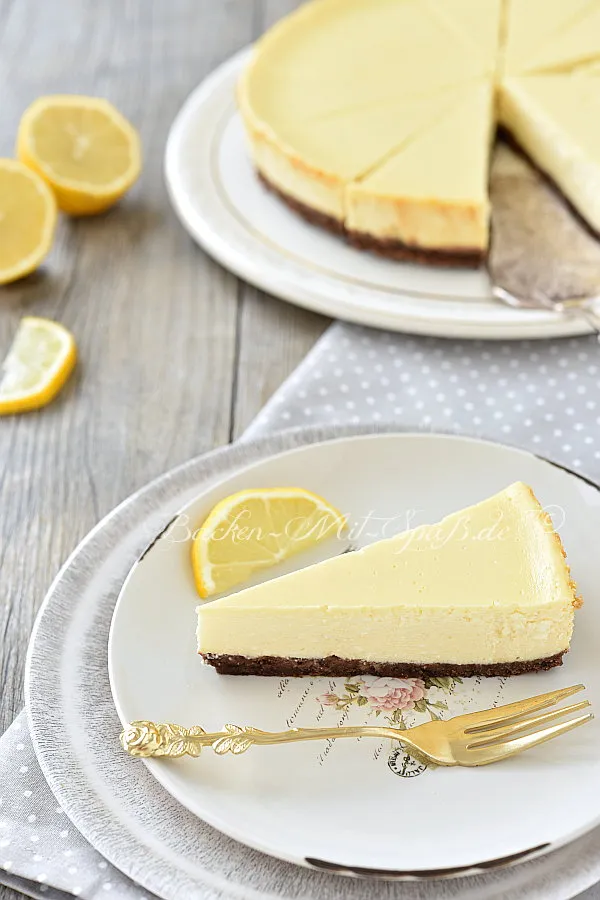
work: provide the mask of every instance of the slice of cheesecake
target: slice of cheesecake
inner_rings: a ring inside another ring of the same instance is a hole
[[[600,118],[600,76],[573,74],[569,75],[526,76],[506,79],[502,85],[500,99],[500,119],[502,123],[539,168],[549,176],[594,231],[600,234],[600,130],[597,124]]]
[[[436,525],[424,526],[198,607],[198,651],[206,661],[223,674],[348,676],[366,674],[406,677],[425,675],[511,675],[559,666],[571,640],[575,608],[580,604],[559,537],[530,488],[519,482],[487,500],[449,516]]]
[[[246,118],[254,163],[263,180],[292,206],[308,218],[322,216],[320,224],[328,224],[331,230],[343,231],[345,215],[345,192],[348,184],[372,170],[438,119],[462,94],[461,86],[440,89],[414,96],[343,109],[325,116],[316,114],[307,121],[293,119],[279,120],[277,136],[257,122],[252,127],[250,114]]]
[[[488,245],[489,223],[488,177],[490,152],[495,129],[493,93],[489,82],[480,82],[463,89],[452,107],[432,125],[401,148],[371,174],[349,186],[346,195],[346,230],[354,243],[404,258],[413,258],[417,251],[477,262],[483,258]]]

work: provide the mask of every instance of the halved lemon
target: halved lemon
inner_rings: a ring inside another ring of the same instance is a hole
[[[111,103],[101,98],[72,95],[56,95],[38,98],[25,112],[20,123],[17,141],[17,154],[20,160],[41,175],[52,188],[61,210],[74,215],[90,215],[103,211],[116,203],[138,178],[141,168],[141,151],[138,133]]]
[[[57,207],[54,195],[45,182],[34,172],[16,160],[0,159],[0,284],[12,282],[29,274],[39,266],[51,248],[57,219]]]
[[[345,516],[319,496],[301,488],[270,488],[245,490],[229,496],[215,506],[195,535],[192,548],[192,565],[198,593],[204,598],[226,591],[245,581],[258,571],[272,566],[335,535],[346,526]]]
[[[0,415],[6,415],[35,409],[46,405],[55,397],[65,383],[73,369],[76,361],[76,347],[74,339],[70,332],[57,322],[43,318],[25,317],[21,321],[12,345],[4,361],[0,378]]]

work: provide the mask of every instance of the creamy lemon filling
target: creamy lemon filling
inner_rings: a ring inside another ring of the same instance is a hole
[[[527,0],[510,0],[506,5],[506,30],[504,52],[504,61],[506,74],[511,75],[521,74],[533,65],[536,56],[544,56],[548,46],[552,46],[554,40],[588,13],[591,6],[590,0]]]
[[[556,183],[596,231],[600,232],[600,129],[589,125],[600,121],[600,76],[584,77],[574,74],[569,76],[534,76],[506,79],[502,87],[500,101],[500,119],[526,151]]]
[[[266,656],[317,659],[333,656],[383,662],[442,663],[495,663],[548,658],[569,648],[576,600],[560,542],[530,489],[519,482],[489,500],[449,516],[436,525],[425,526],[198,607],[198,649],[203,655]]]
[[[485,76],[494,63],[495,46],[487,52],[477,48],[465,53],[465,44],[457,40],[454,26],[441,16],[431,14],[429,3],[417,0],[313,0],[279,23],[258,42],[254,57],[241,79],[239,93],[242,111],[258,123],[272,123],[276,125],[291,119],[300,122],[310,121],[317,115],[326,115],[376,102],[399,99],[455,85],[466,80]],[[487,11],[497,6],[497,0],[481,0]]]
[[[275,612],[261,608],[246,612],[231,612],[219,621],[219,614],[204,616],[200,637],[200,652],[254,658],[269,656],[297,659],[325,659],[331,656],[373,662],[403,662],[420,664],[453,663],[458,665],[502,663],[543,659],[563,652],[568,648],[572,630],[572,613],[562,604],[551,604],[545,609],[532,609],[527,612],[517,608],[497,610],[492,607],[479,609],[475,615],[466,613],[464,607],[448,608],[431,607],[419,610],[408,607],[342,609],[338,608],[280,609]]]
[[[495,125],[492,89],[488,82],[463,89],[454,107],[380,166],[370,175],[347,187],[346,212],[346,226],[350,231],[367,232],[383,239],[397,239],[408,245],[436,248],[467,249],[487,246],[488,238],[489,205],[487,190],[489,159]],[[444,147],[444,155],[440,158],[439,147]]]
[[[560,72],[567,73],[600,58],[600,5],[595,2],[588,2],[581,11],[577,3],[573,10],[568,3],[564,7],[570,11],[566,19],[547,42],[529,57],[523,68],[523,74],[539,72]]]
[[[504,12],[504,0],[425,0],[430,14],[439,18],[448,32],[453,34],[458,43],[463,45],[469,54],[481,60],[485,75],[495,76],[497,64],[497,54]]]
[[[256,166],[267,178],[269,182],[289,196],[343,223],[346,217],[346,192],[349,184],[381,166],[385,160],[427,130],[428,126],[446,113],[449,103],[457,102],[469,89],[468,84],[440,89],[409,98],[404,98],[340,110],[327,116],[315,116],[309,126],[292,120],[280,123],[276,142],[271,134],[254,133],[251,148]],[[281,153],[282,141],[286,148],[285,155]]]

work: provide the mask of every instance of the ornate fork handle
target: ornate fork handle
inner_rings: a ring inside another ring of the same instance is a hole
[[[207,732],[199,726],[188,728],[174,724],[160,724],[147,721],[134,721],[121,732],[120,739],[124,750],[132,756],[140,758],[157,757],[179,758],[188,755],[198,757],[203,747],[209,747],[220,756],[229,753],[239,755],[253,745],[270,745],[315,740],[366,737],[388,738],[399,740],[419,751],[403,730],[386,727],[369,726],[326,728],[295,728],[281,732],[266,732],[253,727],[228,724],[220,732]]]

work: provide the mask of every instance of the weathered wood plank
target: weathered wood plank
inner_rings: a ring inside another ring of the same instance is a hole
[[[323,329],[326,320],[281,304],[244,286],[205,256],[186,235],[170,209],[162,177],[164,142],[174,115],[187,94],[212,69],[295,5],[294,0],[177,0],[131,3],[109,0],[99,5],[69,0],[56,5],[33,0],[0,0],[0,76],[3,126],[0,135],[0,154],[12,155],[17,124],[24,108],[41,93],[64,92],[91,93],[110,97],[141,130],[146,162],[141,182],[119,208],[92,221],[61,221],[56,245],[43,272],[0,292],[0,355],[5,351],[23,313],[56,317],[74,331],[82,358],[75,377],[54,405],[38,413],[0,421],[0,732],[21,708],[25,651],[33,620],[46,589],[62,561],[94,523],[134,489],[171,466],[238,435]],[[20,895],[0,887],[0,900],[15,900]]]
[[[37,413],[0,421],[0,733],[21,708],[25,651],[35,613],[58,567],[81,538],[106,513],[133,490],[171,466],[238,435],[303,356],[327,324],[325,319],[282,304],[244,285],[205,256],[186,235],[170,209],[162,176],[164,145],[171,121],[188,93],[213,68],[296,5],[300,0],[148,0],[142,4],[108,0],[100,4],[66,0],[59,4],[24,0],[0,0],[0,77],[2,104],[0,155],[11,155],[21,111],[40,93],[67,92],[108,96],[141,130],[145,156],[143,178],[120,207],[96,220],[62,221],[55,246],[44,271],[16,285],[0,289],[0,357],[24,313],[56,317],[75,332],[82,360],[74,377],[55,404]],[[20,895],[0,887],[0,900],[15,900]]]
[[[241,309],[239,315],[239,353],[235,389],[233,439],[241,434],[281,383],[303,358],[330,322],[325,318],[279,302],[252,287],[242,284],[240,288]],[[300,5],[303,0],[263,0],[263,4],[257,4],[254,27],[256,37],[279,19]]]
[[[240,316],[240,348],[235,389],[234,410],[235,427],[232,437],[237,438],[258,413],[289,373],[293,371],[328,325],[328,320],[323,317],[280,302],[247,285],[241,287],[242,304]],[[273,335],[277,335],[277,341],[272,341]]]
[[[262,17],[261,26],[263,30],[272,25],[275,21],[291,12],[302,4],[303,0],[263,0],[262,11]]]
[[[232,390],[236,369],[238,306],[238,282],[195,247],[170,210],[162,177],[164,143],[171,122],[185,96],[209,70],[251,39],[256,26],[254,6],[245,0],[171,0],[165,3],[126,4],[113,0],[97,5],[69,0],[57,5],[25,0],[16,5],[3,0],[0,9],[0,82],[3,86],[3,127],[0,137],[0,153],[11,154],[18,120],[24,107],[41,92],[90,92],[110,97],[141,128],[146,162],[141,182],[119,208],[98,219],[62,222],[58,239],[44,273],[0,291],[0,352],[5,350],[22,314],[31,313],[56,317],[75,332],[82,359],[76,375],[56,403],[37,414],[0,420],[0,636],[1,729],[7,726],[21,705],[25,648],[33,619],[47,585],[65,557],[96,520],[133,490],[167,468],[229,439],[233,428]],[[278,336],[271,334],[271,346],[278,346]]]

